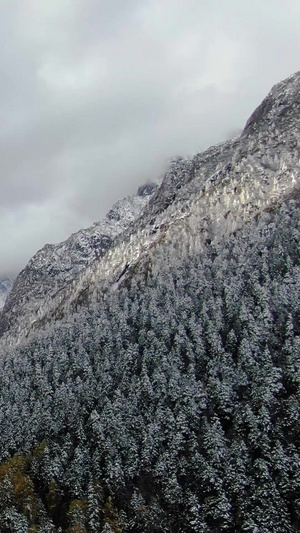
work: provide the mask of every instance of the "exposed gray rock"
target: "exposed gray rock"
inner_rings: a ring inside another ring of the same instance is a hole
[[[149,183],[144,185],[143,185],[138,188],[137,195],[142,197],[147,196],[151,196],[158,187],[158,183]]]
[[[3,308],[3,307],[8,296],[11,290],[13,285],[13,281],[9,278],[6,277],[0,281],[0,309]]]

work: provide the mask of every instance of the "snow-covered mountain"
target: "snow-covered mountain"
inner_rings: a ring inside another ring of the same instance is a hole
[[[0,344],[0,522],[2,531],[162,533],[228,532],[295,533],[300,530],[299,414],[300,406],[300,134],[300,72],[277,85],[249,119],[241,136],[188,158],[174,160],[160,186],[143,185],[136,196],[118,202],[102,221],[71,236],[66,242],[41,249],[19,275],[0,317],[3,334]]]
[[[189,247],[200,248],[206,241],[218,241],[264,211],[270,209],[295,193],[300,186],[300,72],[275,86],[249,119],[240,137],[222,143],[192,157],[179,159],[172,163],[160,186],[150,185],[141,187],[137,195],[118,202],[102,221],[73,235],[66,241],[57,245],[47,245],[33,257],[27,266],[19,275],[1,314],[0,329],[2,333],[15,326],[22,331],[28,332],[33,324],[37,325],[50,317],[60,317],[72,308],[93,298],[93,294],[111,287],[115,289],[150,260],[159,247],[175,241],[182,247],[182,253],[189,253]]]
[[[1,322],[2,331],[28,312],[37,311],[47,298],[55,299],[62,289],[72,282],[84,269],[94,261],[103,257],[111,246],[116,236],[124,232],[137,218],[158,186],[158,183],[149,183],[139,187],[136,195],[130,196],[116,202],[104,218],[87,229],[83,229],[71,235],[67,240],[57,244],[47,244],[33,256],[26,267],[20,273],[17,278],[12,292],[6,303]],[[3,306],[6,301],[3,297]],[[9,315],[9,324],[6,320]]]

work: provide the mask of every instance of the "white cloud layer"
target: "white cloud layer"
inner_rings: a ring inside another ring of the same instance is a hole
[[[201,150],[213,143],[219,142],[243,126],[249,115],[274,84],[299,69],[300,33],[298,28],[300,5],[298,0],[253,0],[246,2],[239,0],[95,0],[12,0],[0,3],[0,109],[1,115],[0,146],[0,217],[1,237],[0,276],[16,274],[45,242],[56,242],[65,238],[72,232],[101,218],[115,200],[135,190],[139,184],[160,175],[171,157]]]

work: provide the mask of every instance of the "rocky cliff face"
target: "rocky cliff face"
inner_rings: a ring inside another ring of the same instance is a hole
[[[13,281],[9,278],[6,277],[0,281],[0,309],[2,309],[8,296],[11,291],[13,285]]]
[[[203,242],[221,239],[267,209],[273,209],[277,204],[298,193],[300,182],[300,167],[299,163],[300,147],[300,73],[296,73],[274,87],[266,98],[249,119],[240,137],[220,144],[190,158],[178,159],[172,163],[160,186],[148,185],[140,187],[137,196],[121,201],[114,206],[103,221],[73,235],[65,242],[58,245],[48,245],[35,255],[18,277],[13,290],[2,311],[0,327],[2,333],[10,329],[29,331],[32,326],[52,316],[65,312],[72,306],[83,300],[89,300],[94,293],[110,287],[115,289],[145,263],[160,246],[166,246],[171,242],[185,243],[184,251],[188,254],[188,246],[196,246],[201,249]]]

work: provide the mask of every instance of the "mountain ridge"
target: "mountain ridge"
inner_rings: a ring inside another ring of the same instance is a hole
[[[273,87],[268,95],[249,118],[240,137],[212,146],[203,152],[187,158],[179,158],[172,163],[159,186],[151,188],[150,193],[134,196],[139,207],[129,216],[112,209],[104,219],[106,226],[105,230],[97,234],[97,223],[83,233],[79,231],[64,242],[76,244],[73,248],[64,244],[45,247],[33,257],[17,279],[0,317],[0,329],[2,333],[14,326],[27,332],[43,318],[55,315],[55,308],[68,310],[80,301],[93,297],[93,292],[104,291],[106,286],[120,284],[137,265],[150,258],[154,248],[178,235],[199,232],[197,245],[200,249],[206,240],[216,240],[222,238],[256,216],[294,194],[300,187],[299,141],[300,121],[299,101],[300,77],[299,71]],[[47,263],[51,269],[58,264],[57,283],[51,292],[46,282],[42,291],[39,277],[33,285],[27,269],[43,272]],[[61,250],[61,261],[52,261],[51,251]],[[78,235],[86,237],[90,233],[96,241],[79,242]],[[82,245],[79,261],[76,255],[76,247]]]
[[[12,293],[7,296],[2,314],[10,313],[13,322],[14,309],[18,303],[30,298],[37,300],[45,298],[50,294],[52,298],[65,286],[72,282],[79,273],[89,264],[106,253],[116,236],[124,231],[135,219],[148,202],[150,197],[158,186],[158,183],[149,183],[139,187],[136,195],[128,196],[116,202],[102,220],[85,229],[80,230],[72,234],[68,239],[57,244],[47,244],[32,257],[24,269],[20,273],[15,281]],[[7,321],[2,319],[0,323],[0,329],[3,333],[8,327]],[[21,315],[20,307],[16,309],[16,314]]]

